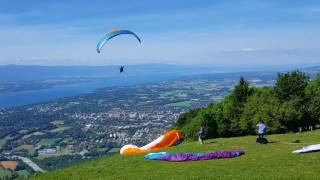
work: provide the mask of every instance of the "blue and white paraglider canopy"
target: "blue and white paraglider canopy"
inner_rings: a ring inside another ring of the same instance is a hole
[[[102,48],[106,43],[107,42],[111,39],[117,36],[125,34],[128,34],[134,36],[141,44],[141,40],[134,32],[127,30],[114,30],[112,31],[107,33],[98,41],[96,49],[98,54],[99,53],[100,53]]]

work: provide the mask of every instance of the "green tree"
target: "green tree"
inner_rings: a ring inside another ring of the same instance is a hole
[[[249,83],[245,80],[243,76],[241,76],[240,79],[239,84],[235,86],[234,93],[235,102],[241,104],[243,104],[252,93],[252,92],[249,87]]]
[[[302,107],[301,109],[301,104],[303,103],[303,99],[300,98],[300,97],[296,97],[282,103],[279,109],[279,115],[278,113],[279,122],[284,126],[286,131],[296,131],[300,128],[298,127],[303,127],[304,117],[304,112]]]
[[[225,118],[224,114],[223,103],[217,103],[210,109],[212,116],[210,117],[212,117],[211,121],[214,121],[209,124],[214,124],[216,129],[213,133],[212,132],[213,137],[226,137],[230,135],[230,121],[226,118]]]
[[[187,112],[181,114],[178,118],[174,126],[174,128],[180,129],[187,124],[191,122],[193,118],[197,116],[200,110],[201,109],[195,109],[191,110]]]
[[[198,134],[201,124],[202,124],[200,116],[197,116],[193,118],[190,122],[180,129],[181,131],[184,135],[186,139],[196,140],[198,138]]]
[[[308,84],[309,78],[310,77],[303,72],[297,71],[292,71],[294,72],[280,73],[278,75],[278,79],[275,85],[275,92],[277,96],[282,102],[285,101],[289,100],[294,97],[298,96],[300,97],[304,97],[305,95],[305,89]]]
[[[223,118],[225,119],[224,123],[226,123],[226,127],[228,128],[227,133],[224,135],[229,136],[240,135],[239,126],[239,119],[242,112],[242,104],[240,107],[239,103],[236,102],[234,93],[231,93],[231,94],[225,97],[223,102],[222,105],[223,106],[222,108]]]
[[[207,109],[202,110],[200,114],[199,115],[200,121],[200,125],[204,127],[205,127],[206,131],[206,137],[209,138],[213,138],[218,136],[218,130],[217,117],[214,110],[215,110],[218,105],[219,104],[217,104],[209,106]]]
[[[307,110],[310,117],[310,120],[308,121],[309,125],[315,126],[315,123],[319,123],[320,117],[320,73],[319,73],[316,78],[316,79],[310,82],[306,88],[306,95],[309,102],[307,105]]]
[[[225,96],[223,101],[219,103],[210,105],[206,108],[187,112],[180,116],[175,126],[182,130],[187,139],[197,139],[200,126],[207,127],[207,138],[235,136],[250,134],[255,134],[256,125],[259,120],[263,120],[267,126],[267,133],[282,133],[290,131],[296,131],[301,127],[313,126],[319,123],[320,115],[320,73],[314,81],[309,82],[309,78],[305,73],[296,71],[278,74],[278,80],[274,88],[267,87],[263,88],[250,88],[248,83],[242,76],[239,82],[234,89],[229,95]]]
[[[245,134],[241,131],[240,124],[240,118],[243,112],[244,106],[248,98],[252,95],[253,91],[253,89],[249,88],[249,83],[242,77],[240,77],[240,81],[239,82],[235,87],[234,91],[228,96],[224,99],[223,105],[224,118],[229,120],[229,134],[233,136],[234,135],[241,135]]]
[[[267,125],[267,133],[274,133],[283,131],[284,127],[279,123],[279,117],[280,119],[279,112],[280,103],[279,101],[275,96],[271,88],[265,88],[257,90],[256,91],[251,97],[250,97],[245,105],[243,113],[240,120],[240,128],[244,134],[255,134],[256,126],[256,125],[260,119],[261,120]]]

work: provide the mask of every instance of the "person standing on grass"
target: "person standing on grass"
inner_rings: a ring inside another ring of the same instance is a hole
[[[257,125],[258,129],[258,138],[261,139],[263,138],[265,133],[266,127],[266,126],[261,119]]]
[[[205,137],[205,128],[202,126],[201,125],[199,132],[198,131],[198,136],[199,138],[198,139],[200,144],[203,144],[203,140]]]

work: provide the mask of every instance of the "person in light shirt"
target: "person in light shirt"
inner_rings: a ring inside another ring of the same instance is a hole
[[[261,139],[263,138],[264,134],[265,134],[266,126],[261,119],[257,125],[258,129],[258,138]]]

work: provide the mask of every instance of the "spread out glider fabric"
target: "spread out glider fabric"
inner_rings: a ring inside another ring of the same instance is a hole
[[[244,151],[216,151],[218,152],[200,153],[178,153],[178,154],[162,152],[158,153],[150,153],[146,155],[145,156],[146,159],[153,160],[158,160],[174,162],[196,161],[201,160],[210,160],[228,158],[232,158],[240,156],[244,154]]]
[[[169,147],[174,146],[180,144],[183,140],[183,136],[180,132],[176,130],[172,130],[161,136],[155,140],[148,144],[144,146],[140,147],[134,146],[136,145],[131,145],[131,144],[123,146],[120,150],[120,154],[123,155],[130,155],[139,154],[155,150],[160,150],[160,149]]]
[[[314,144],[316,145],[311,145],[304,147],[303,148],[298,150],[292,151],[292,153],[304,153],[313,152],[320,151],[320,144]]]

